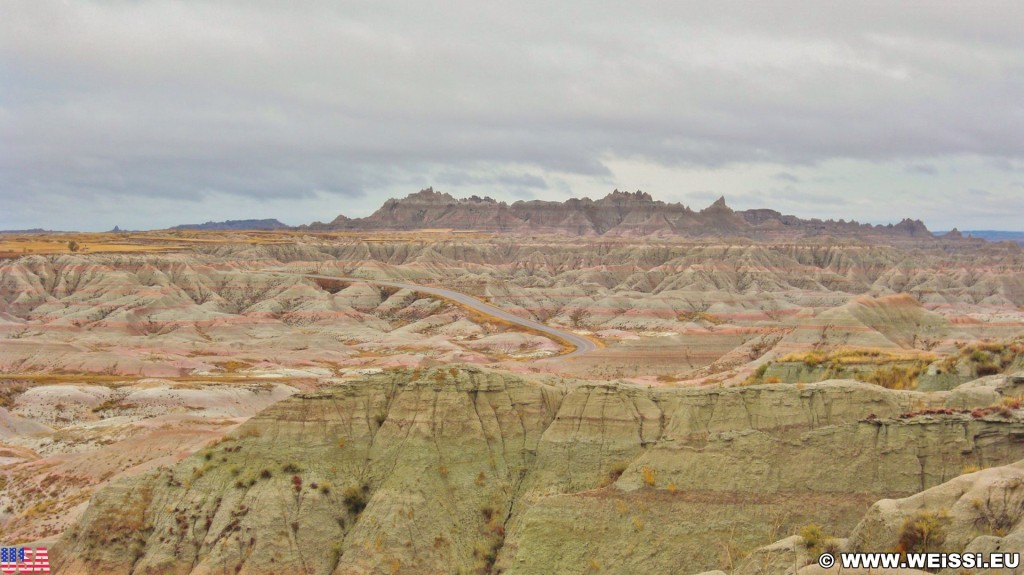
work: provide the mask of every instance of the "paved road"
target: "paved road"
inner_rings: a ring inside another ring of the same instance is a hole
[[[575,347],[574,351],[557,357],[564,358],[569,358],[592,352],[597,349],[597,344],[591,340],[571,332],[561,330],[536,321],[520,317],[466,294],[443,288],[418,285],[392,281],[342,277],[308,274],[300,274],[310,278],[362,283],[407,289],[448,299],[472,309],[522,327],[553,336],[567,342]]]

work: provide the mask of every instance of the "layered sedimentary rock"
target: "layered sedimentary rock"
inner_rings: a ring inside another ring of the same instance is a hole
[[[937,411],[952,395],[892,391],[851,381],[709,390],[658,389],[546,379],[535,381],[477,368],[448,368],[415,372],[399,371],[286,399],[250,420],[232,436],[173,467],[123,481],[97,494],[79,525],[66,533],[54,555],[60,573],[160,574],[241,573],[553,573],[698,571],[723,565],[731,549],[752,548],[813,519],[838,532],[848,531],[873,501],[933,487],[958,475],[966,464],[1000,465],[1024,458],[1024,422],[1017,413]]]
[[[864,239],[933,239],[930,233],[920,220],[905,219],[896,225],[876,226],[841,220],[805,220],[768,209],[733,211],[722,197],[704,210],[696,211],[682,204],[657,201],[645,192],[628,193],[616,190],[601,199],[573,198],[563,202],[536,200],[507,203],[475,196],[460,199],[428,188],[401,199],[390,199],[379,209],[368,217],[351,219],[342,215],[326,225],[317,221],[306,229],[315,230],[407,230],[440,228],[494,232],[551,233],[581,236],[638,236],[661,235],[712,236],[744,236],[774,238],[821,236],[860,237]]]

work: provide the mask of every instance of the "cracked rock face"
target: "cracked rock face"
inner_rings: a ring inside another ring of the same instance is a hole
[[[925,401],[942,402],[946,396],[890,391],[854,382],[836,381],[804,386],[759,386],[720,390],[646,389],[616,384],[580,384],[552,378],[532,380],[472,367],[390,372],[280,401],[246,423],[229,438],[171,467],[122,481],[96,494],[80,523],[65,534],[53,555],[60,574],[347,573],[551,573],[699,571],[724,566],[736,550],[766,543],[814,518],[834,532],[848,532],[873,502],[882,497],[904,496],[950,479],[967,463],[1004,464],[1024,457],[1024,423],[1015,416],[975,418],[964,414],[897,417]]]

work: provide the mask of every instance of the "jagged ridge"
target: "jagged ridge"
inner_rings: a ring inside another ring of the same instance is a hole
[[[699,213],[682,204],[659,202],[643,191],[631,193],[616,190],[601,199],[573,198],[563,202],[536,200],[515,202],[510,205],[487,197],[455,198],[449,194],[427,188],[402,199],[390,199],[369,217],[352,219],[341,215],[327,225],[319,222],[302,228],[313,230],[408,230],[436,228],[501,232],[553,233],[584,236],[638,236],[655,235],[784,237],[829,235],[898,238],[932,239],[932,235],[920,220],[903,219],[900,223],[883,226],[840,220],[805,220],[769,209],[735,211],[726,205],[724,196]]]

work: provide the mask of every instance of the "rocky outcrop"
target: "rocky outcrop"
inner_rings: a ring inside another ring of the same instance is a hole
[[[891,391],[861,383],[836,381],[798,387],[781,385],[709,390],[653,389],[546,379],[535,381],[477,368],[446,368],[415,372],[397,371],[284,400],[247,422],[233,436],[170,468],[122,482],[97,494],[79,525],[67,533],[54,553],[59,573],[165,574],[245,573],[412,573],[501,572],[509,573],[672,572],[684,564],[690,572],[722,566],[730,549],[748,548],[771,541],[771,529],[788,531],[813,520],[836,532],[849,530],[878,497],[904,496],[954,478],[966,464],[1004,464],[1024,457],[1024,421],[1018,415],[914,414],[923,404],[939,406],[946,396]]]
[[[538,200],[516,202],[512,204],[475,196],[460,199],[428,188],[401,199],[390,199],[377,211],[365,218],[351,219],[340,216],[327,225],[319,222],[299,229],[322,230],[379,230],[452,229],[494,232],[549,233],[579,236],[624,236],[679,235],[702,237],[744,236],[762,238],[787,238],[830,235],[863,239],[934,239],[921,221],[906,219],[895,225],[875,226],[842,220],[805,220],[766,209],[735,211],[727,206],[723,196],[707,208],[696,212],[681,204],[657,201],[642,190],[632,193],[616,190],[601,199],[575,198],[562,202]]]
[[[827,547],[833,553],[872,552],[958,553],[989,559],[992,553],[1024,553],[1024,461],[1013,464],[964,473],[946,482],[905,498],[881,500],[873,504],[848,537],[834,537],[818,530],[817,541],[811,541],[799,536],[791,536],[755,550],[740,561],[731,575],[806,575],[878,572],[865,570],[820,569],[815,558]],[[974,570],[950,568],[936,571],[944,575],[956,575],[967,572],[984,573],[1011,573],[1010,569]],[[884,573],[923,574],[928,572],[913,570],[886,570]]]

